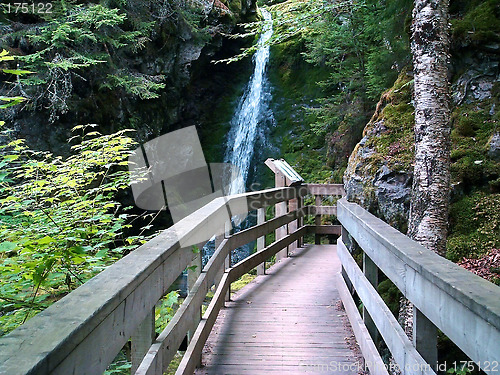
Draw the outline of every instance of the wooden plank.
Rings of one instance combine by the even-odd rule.
[[[176,375],[187,375],[193,373],[197,364],[197,359],[201,354],[202,350],[219,312],[224,303],[226,293],[230,284],[228,273],[225,273],[205,313],[202,320],[199,325],[176,372]]]
[[[377,375],[388,375],[388,372],[380,356],[367,328],[364,323],[359,313],[358,309],[346,284],[344,279],[340,277],[337,284],[339,293],[342,299],[344,306],[358,343],[361,349],[366,364],[370,371],[370,374]]]
[[[312,195],[320,195],[325,196],[332,195],[341,196],[345,196],[345,192],[343,184],[305,184],[309,191]]]
[[[315,214],[315,227],[318,228],[321,226],[321,214],[319,213],[321,205],[322,205],[322,198],[320,195],[316,195],[315,198],[315,207],[314,211],[316,211]],[[316,229],[315,234],[315,244],[321,244],[321,236]]]
[[[232,246],[229,239],[224,239],[205,266],[201,275],[196,281],[191,292],[176,312],[174,316],[167,326],[160,334],[151,347],[137,370],[136,375],[148,375],[160,372],[165,372],[186,334],[191,327],[192,321],[196,319],[198,315],[198,311],[209,289],[214,282],[218,271],[223,265],[226,258]]]
[[[146,319],[140,324],[138,328],[134,334],[131,338],[131,358],[132,366],[131,371],[134,375],[144,357],[148,351],[153,341],[155,334],[155,309],[153,309],[151,313],[147,315]]]
[[[340,297],[337,290],[335,278],[340,277],[340,262],[335,253],[335,246],[326,245],[296,249],[289,257],[271,267],[265,275],[259,276],[251,283],[237,293],[227,307],[221,310],[215,326],[205,347],[203,358],[204,367],[196,371],[196,374],[221,374],[225,373],[238,374],[295,374],[316,370],[320,367],[327,365],[325,373],[340,373],[327,366],[333,363],[351,365],[357,368],[353,372],[339,370],[343,374],[358,374],[357,362],[363,367],[361,355],[351,348],[354,342],[346,314],[339,306]],[[346,337],[352,340],[350,344],[346,341]]]
[[[298,202],[297,198],[293,199],[288,202],[290,212],[295,212],[298,208]],[[288,233],[292,233],[296,231],[298,227],[298,222],[296,218],[295,220],[294,220],[288,224]],[[288,248],[289,252],[293,252],[298,246],[298,241],[294,241],[294,242],[290,244]]]
[[[279,217],[287,214],[288,210],[287,201],[283,201],[275,205],[275,217]],[[287,228],[286,224],[277,228],[275,232],[275,239],[280,240],[288,234]],[[275,186],[280,187],[285,186],[286,181],[285,180],[285,176],[280,173],[275,173]],[[276,255],[276,260],[280,260],[287,257],[288,250],[289,249],[285,248]]]
[[[264,208],[261,208],[257,210],[257,225],[264,224],[266,220],[265,215],[266,217],[266,213]],[[265,248],[265,246],[266,238],[264,234],[263,236],[257,238],[257,251],[259,251]],[[265,265],[266,267],[265,261],[258,266],[257,267],[257,275],[261,275],[265,274]]]
[[[339,235],[340,237],[342,227],[339,225],[322,225],[318,226],[312,225],[305,225],[307,226],[303,226],[307,229],[307,234],[320,234],[325,235],[330,234]]]
[[[312,209],[313,215],[336,215],[337,213],[337,207],[335,206],[313,206],[313,211]],[[316,225],[320,225],[322,223],[320,223]]]
[[[251,270],[264,261],[277,253],[282,249],[288,245],[304,235],[306,231],[305,228],[300,228],[295,232],[275,242],[264,249],[251,255],[235,265],[229,271],[231,282],[235,281],[240,277]]]
[[[385,273],[402,292],[430,321],[442,331],[475,362],[483,364],[497,360],[500,356],[500,302],[500,288],[489,282],[428,250],[355,204],[342,199],[337,202],[338,208],[338,217],[342,224],[379,268]]]
[[[191,254],[178,248],[202,242],[219,233],[221,225],[227,218],[227,204],[235,215],[307,194],[301,187],[271,189],[215,199],[122,259],[76,290],[0,340],[0,373],[19,374],[34,372],[39,374],[58,373],[73,373],[78,365],[78,371],[84,373],[102,373],[163,294],[192,259]],[[26,345],[34,341],[37,345]]]
[[[368,311],[395,360],[404,374],[435,374],[430,365],[428,365],[415,348],[391,312],[377,292],[361,271],[341,240],[337,241],[337,252],[342,264],[354,286],[359,297],[362,301],[364,306]]]
[[[261,224],[256,225],[250,228],[238,232],[231,236],[231,240],[233,245],[233,248],[237,248],[257,239],[257,238],[270,233],[278,228],[283,227],[300,217],[307,215],[310,211],[309,207],[308,209],[294,210],[293,212],[289,212],[281,216],[276,217]]]

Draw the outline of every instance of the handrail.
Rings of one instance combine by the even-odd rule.
[[[188,297],[183,303],[165,329],[154,342],[137,371],[137,375],[146,375],[165,371],[178,348],[187,330],[187,325],[194,319],[186,319],[186,315],[192,317],[196,310],[201,304],[210,287],[215,281],[216,275],[230,251],[250,242],[261,236],[269,233],[279,227],[307,214],[311,211],[311,207],[305,207],[239,232],[225,239],[216,250],[198,278]],[[297,239],[299,235],[295,234],[276,241],[265,249],[251,255],[225,272],[231,272],[230,282],[234,281]],[[211,329],[212,325],[204,325],[204,330]],[[219,288],[226,284],[219,280]],[[196,363],[196,355],[189,363]],[[238,274],[243,267],[245,271]],[[222,295],[226,295],[227,287]],[[216,297],[211,300],[215,303]],[[255,264],[257,257],[260,257]],[[303,231],[298,233],[302,235]]]
[[[338,219],[346,230],[363,250],[365,254],[398,288],[415,306],[421,314],[444,333],[486,372],[492,371],[492,366],[500,357],[500,288],[428,250],[357,205],[343,198],[337,202]],[[405,369],[405,364],[422,363],[422,359],[408,348],[406,335],[401,335],[400,327],[394,320],[390,312],[380,305],[381,299],[356,265],[345,245],[347,239],[344,234],[337,242],[337,248],[340,258],[350,280],[379,331],[401,368]],[[418,371],[408,370],[403,373],[432,373],[429,368],[420,367]]]
[[[308,189],[300,187],[276,188],[215,199],[114,264],[0,340],[0,374],[45,374],[102,373],[145,318],[150,314],[158,300],[163,296],[177,277],[193,260],[193,253],[190,248],[181,248],[181,244],[194,244],[206,242],[206,233],[219,233],[227,217],[227,206],[231,207],[233,214],[239,214],[306,195]]]

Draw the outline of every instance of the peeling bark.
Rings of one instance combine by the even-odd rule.
[[[448,14],[449,0],[414,0],[411,50],[413,55],[414,75],[415,139],[415,159],[412,192],[410,207],[408,235],[430,250],[444,256],[446,252],[446,244],[450,186],[450,98],[447,67],[449,59],[449,31]],[[403,297],[400,303],[399,321],[410,340],[413,335],[413,305]]]
[[[415,139],[415,155],[414,176],[409,221],[408,235],[429,249],[444,256],[446,251],[447,226],[450,184],[450,99],[447,67],[449,56],[448,0],[415,0],[412,29],[413,33],[411,47],[413,56],[414,72]]]

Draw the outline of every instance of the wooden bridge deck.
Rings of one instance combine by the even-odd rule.
[[[306,372],[328,374],[336,373],[351,374],[359,374],[357,363],[362,363],[362,359],[336,287],[340,277],[340,263],[334,245],[311,245],[304,248],[294,250],[293,254],[268,270],[266,275],[259,276],[234,296],[220,312],[215,326],[205,346],[203,353],[203,365],[195,374],[255,374],[301,374]]]

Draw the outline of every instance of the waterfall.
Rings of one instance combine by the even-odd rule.
[[[254,70],[231,121],[231,129],[228,135],[225,162],[236,166],[241,174],[240,178],[233,179],[230,189],[230,194],[235,194],[245,192],[245,188],[257,138],[259,121],[266,107],[265,98],[265,90],[264,86],[265,82],[266,67],[269,59],[270,52],[267,43],[273,34],[271,14],[266,9],[261,9],[265,22],[262,33],[257,44],[257,50],[253,57]]]

